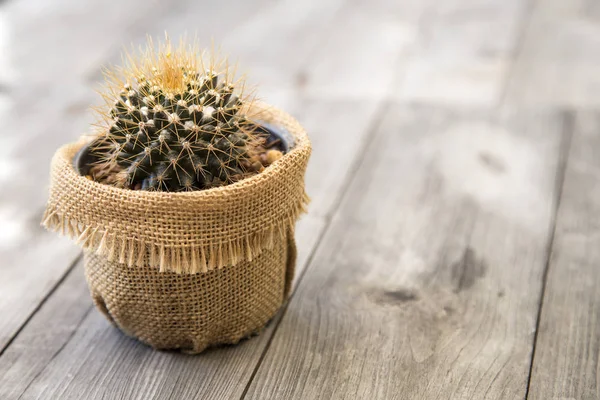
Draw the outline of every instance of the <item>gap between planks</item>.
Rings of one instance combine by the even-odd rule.
[[[87,310],[80,319],[76,327],[69,334],[68,338],[54,353],[49,359],[46,364],[45,367],[39,370],[26,386],[21,394],[17,400],[21,400],[23,396],[27,391],[30,387],[45,370],[50,363],[62,352],[69,343],[72,338],[77,332],[77,331],[81,325],[86,319],[91,311],[96,307],[90,305]],[[66,277],[72,269],[70,269],[65,276]],[[76,266],[79,262],[78,261],[74,263]]]
[[[542,306],[538,337],[528,399],[544,400],[549,399],[599,399],[598,370],[600,350],[600,337],[598,333],[600,312],[600,293],[597,289],[600,285],[598,265],[600,245],[599,236],[600,165],[597,155],[600,144],[598,133],[600,124],[598,110],[578,110],[576,114],[560,207],[557,214],[556,231],[548,274],[547,285]]]
[[[0,356],[1,358],[5,351],[9,348],[12,343],[25,328],[31,320],[40,309],[55,292],[61,285],[69,274],[75,267],[79,263],[82,258],[82,253],[80,253],[70,262],[68,267],[62,275],[50,289],[43,297],[27,317],[18,329],[14,333],[10,338],[0,350]]]
[[[351,182],[355,179],[357,171],[364,162],[366,154],[370,153],[375,136],[377,135],[384,116],[390,107],[391,100],[383,100],[381,106],[376,107],[377,111],[372,117],[377,123],[371,125],[367,135],[363,138],[362,142],[364,151],[361,156],[360,152],[355,156],[347,175],[343,182],[342,189],[336,198],[329,213],[324,217],[325,219],[323,228],[319,234],[316,243],[311,250],[304,267],[300,274],[296,279],[295,284],[286,303],[280,313],[274,327],[270,337],[248,381],[240,398],[240,400],[244,399],[269,349],[274,337],[300,282],[313,262],[314,257],[323,241],[323,239],[329,231],[333,217],[347,195],[351,186]]]
[[[316,394],[326,387],[335,392],[336,382],[374,395],[369,379],[382,379],[379,393],[441,393],[454,387],[456,397],[493,392],[507,397],[518,392],[521,398],[525,393],[548,239],[556,189],[555,184],[563,140],[561,115],[556,113],[532,114],[520,112],[496,114],[494,109],[479,116],[466,112],[442,112],[438,115],[425,107],[417,118],[393,117],[383,131],[393,127],[406,143],[398,144],[392,138],[380,143],[384,156],[386,145],[393,143],[411,156],[401,163],[403,167],[416,167],[416,176],[404,175],[394,193],[381,204],[377,194],[365,194],[367,188],[387,188],[384,181],[394,176],[382,160],[370,166],[380,178],[376,179],[363,170],[351,193],[358,195],[344,210],[349,226],[371,228],[370,232],[353,233],[356,241],[332,236],[321,247],[332,246],[327,252],[317,255],[297,292],[266,357],[246,396],[256,398]],[[473,186],[462,187],[459,168],[443,174],[449,181],[444,192],[438,178],[422,180],[419,173],[432,178],[458,160],[488,149],[482,140],[497,138],[508,129],[515,140],[500,147],[499,157],[511,155],[507,147],[509,143],[520,151],[514,161],[532,159],[528,150],[539,149],[539,157],[531,170],[511,170],[516,188],[502,206],[523,205],[519,187],[528,187],[529,178],[540,178],[539,190],[527,191],[529,201],[535,201],[539,211],[530,215],[497,213],[496,203],[459,196],[464,191],[469,194]],[[447,148],[456,138],[464,145],[468,139],[465,135],[491,118],[482,131],[493,136],[481,136],[480,143],[460,154],[458,147]],[[376,240],[364,250],[364,260],[351,250],[368,237],[378,237],[379,233],[388,234],[388,242]],[[373,221],[399,208],[398,203],[403,207],[385,230]],[[381,335],[388,340],[385,350],[364,347],[368,339],[379,339]],[[400,334],[392,324],[371,330],[372,325],[389,319],[400,324]],[[347,228],[342,228],[338,212],[334,220],[336,234],[344,236]],[[430,151],[432,140],[438,140],[436,151],[447,151],[450,156],[444,158]],[[391,237],[408,247],[415,246],[416,253],[398,250]],[[392,271],[390,262],[412,265],[413,269]],[[398,349],[385,360],[373,359],[374,354]],[[549,127],[550,138],[540,149],[535,143],[545,136]],[[396,379],[383,378],[394,373],[383,365],[385,361],[398,372]],[[406,158],[402,153],[388,156],[388,163]],[[388,306],[401,307],[407,315],[393,313]],[[422,205],[424,196],[433,196],[433,203]],[[408,227],[393,230],[396,219]],[[524,320],[514,314],[524,306]],[[527,142],[520,142],[523,131],[529,132]],[[361,360],[369,360],[364,351],[373,351],[366,367]],[[486,268],[488,272],[486,280],[477,280]],[[451,366],[454,371],[449,377],[443,368]],[[483,257],[492,261],[493,269],[486,266]],[[496,182],[485,174],[483,183]],[[513,238],[502,247],[506,234]],[[354,325],[345,318],[355,314]],[[494,170],[488,160],[482,167]],[[433,171],[429,159],[438,161]],[[535,291],[525,296],[525,287]],[[504,384],[519,380],[519,386]],[[341,388],[336,394],[350,395]],[[315,289],[307,289],[307,284],[316,284]],[[450,341],[462,347],[446,346]],[[360,275],[369,271],[369,280]],[[503,266],[510,266],[519,277]],[[430,327],[431,335],[421,332]],[[475,170],[471,182],[479,176]],[[536,289],[527,286],[530,279]],[[407,320],[414,314],[415,321]]]
[[[535,356],[539,334],[543,307],[550,265],[557,225],[557,219],[564,188],[565,176],[569,160],[569,156],[575,121],[575,113],[571,110],[564,110],[562,113],[563,119],[562,134],[559,158],[559,164],[556,175],[555,184],[554,207],[553,207],[547,247],[547,251],[544,269],[542,277],[542,286],[539,298],[539,306],[536,321],[536,328],[532,346],[531,357],[527,380],[525,399],[529,398],[532,376],[535,360]]]

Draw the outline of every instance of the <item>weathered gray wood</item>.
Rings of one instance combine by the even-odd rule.
[[[324,398],[405,399],[451,398],[456,399],[524,398],[553,207],[553,194],[561,134],[561,117],[549,113],[494,111],[491,116],[477,111],[454,113],[432,108],[404,108],[396,105],[389,110],[327,234],[289,306],[246,397],[262,399]]]
[[[253,360],[260,356],[264,346],[258,346],[255,340],[245,341],[234,347],[226,347],[205,352],[202,357],[193,357],[183,354],[153,351],[135,340],[126,337],[111,325],[94,309],[85,318],[61,351],[46,365],[34,364],[39,375],[33,377],[29,376],[12,384],[22,389],[24,380],[28,384],[20,394],[23,399],[44,399],[48,398],[67,399],[168,399],[187,399],[204,398],[203,393],[210,393],[211,398],[235,399],[241,389],[234,390],[242,382],[248,381],[253,370],[253,364],[249,365],[243,360]],[[240,362],[228,362],[231,353],[236,353]],[[41,319],[53,318],[41,312],[35,315]],[[257,341],[265,341],[266,336],[261,336]]]
[[[519,44],[521,24],[526,23],[528,1],[514,0],[452,0],[440,2],[433,2],[418,31],[414,32],[416,45],[412,46],[410,56],[403,65],[405,70],[396,85],[395,97],[399,99],[437,104],[494,105],[499,102],[505,85],[505,77],[510,68],[512,57]]]
[[[2,259],[2,268],[0,268],[0,291],[2,299],[0,306],[0,351],[6,346],[24,323],[60,280],[80,251],[66,239],[51,236],[31,227],[27,234],[27,239],[35,243],[0,252]],[[39,225],[39,221],[30,221],[31,225]]]
[[[599,367],[600,347],[600,272],[598,266],[600,259],[600,160],[597,155],[600,150],[600,116],[594,112],[580,114],[574,133],[557,217],[554,241],[541,313],[529,393],[529,399],[600,399]]]
[[[82,321],[92,307],[92,303],[85,282],[82,266],[79,262],[69,274],[53,295],[41,308],[39,313],[46,318],[33,318],[27,329],[10,346],[0,359],[0,399],[15,399],[24,392],[27,386],[48,364],[55,357],[62,351],[73,335],[78,329]]]
[[[531,105],[562,106],[588,108],[600,106],[600,76],[597,72],[600,66],[600,8],[596,0],[575,0],[566,2],[561,0],[536,1],[532,9],[531,19],[525,31],[515,64],[511,73],[506,99],[510,102]]]

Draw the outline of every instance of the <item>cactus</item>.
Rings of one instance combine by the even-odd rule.
[[[120,187],[135,189],[167,191],[185,191],[203,189],[232,183],[260,170],[263,166],[255,161],[262,142],[261,136],[253,132],[254,125],[248,115],[251,99],[243,94],[243,81],[234,82],[229,68],[219,68],[223,63],[211,62],[206,69],[201,55],[183,43],[174,50],[168,38],[156,52],[150,40],[146,51],[139,57],[130,56],[128,65],[120,71],[120,76],[115,72],[107,72],[108,90],[102,94],[108,104],[99,110],[104,120],[100,133],[89,148],[98,162],[92,168],[93,179]]]

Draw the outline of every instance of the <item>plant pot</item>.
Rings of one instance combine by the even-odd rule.
[[[50,197],[44,220],[45,227],[73,237],[84,248],[86,276],[94,303],[107,318],[124,332],[157,349],[178,349],[195,354],[213,345],[234,343],[262,329],[287,299],[294,272],[296,253],[294,238],[294,223],[308,202],[304,189],[304,174],[310,153],[310,143],[302,127],[289,115],[264,105],[258,105],[263,127],[271,140],[276,137],[285,145],[286,154],[259,174],[227,186],[185,193],[150,192],[116,188],[91,181],[78,173],[78,169],[85,174],[85,167],[90,161],[84,143],[70,144],[58,150],[52,162]]]

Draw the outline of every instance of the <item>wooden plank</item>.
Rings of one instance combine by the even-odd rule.
[[[529,399],[600,399],[599,369],[600,341],[600,272],[598,265],[600,258],[600,161],[597,156],[600,149],[600,115],[595,112],[581,113],[577,121],[567,166],[557,219],[551,257],[538,330],[529,394]]]
[[[234,347],[227,347],[207,352],[201,357],[193,357],[180,353],[154,351],[134,340],[126,337],[108,323],[95,309],[88,314],[65,346],[45,365],[29,362],[19,364],[19,369],[27,368],[22,364],[37,369],[37,376],[18,379],[13,385],[20,389],[22,398],[98,399],[103,398],[145,399],[176,398],[189,399],[202,398],[202,393],[211,393],[212,398],[230,399],[231,388],[239,385],[238,379],[248,380],[254,366],[225,361],[233,351],[243,360],[259,357],[263,347],[256,346],[254,341],[245,341]],[[42,321],[53,317],[40,311],[36,316]]]
[[[600,77],[597,72],[600,65],[600,8],[595,0],[575,0],[571,1],[549,0],[536,3],[517,58],[513,67],[506,96],[507,101],[526,105],[536,105],[590,108],[600,106]]]
[[[401,75],[396,87],[395,97],[402,100],[440,104],[486,105],[491,106],[499,103],[505,84],[505,76],[509,69],[513,54],[518,45],[521,26],[526,20],[528,1],[514,0],[499,1],[495,0],[451,0],[442,2],[435,2],[423,20],[410,58],[405,64],[405,74]]]
[[[32,381],[62,349],[76,331],[83,320],[92,307],[92,303],[86,286],[81,261],[71,271],[52,297],[42,306],[39,312],[49,318],[34,318],[28,326],[27,330],[16,339],[0,360],[0,399],[16,399],[23,393],[28,383]]]
[[[556,114],[529,111],[455,112],[428,107],[420,108],[390,107],[362,163],[327,234],[291,301],[246,397],[255,399],[354,398],[402,398],[505,399],[524,398],[553,208],[553,194],[561,136],[561,117]]]
[[[1,295],[0,310],[2,317],[0,321],[0,350],[5,348],[22,326],[35,311],[40,303],[44,301],[47,295],[58,283],[80,251],[66,239],[43,234],[31,227],[27,234],[27,240],[36,241],[29,246],[25,245],[0,252],[2,259],[2,268],[0,272],[0,291]],[[30,221],[31,225],[39,225],[39,221]]]

